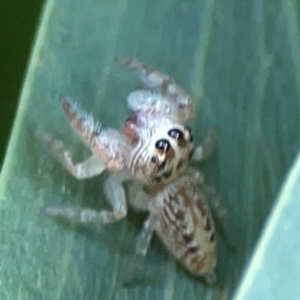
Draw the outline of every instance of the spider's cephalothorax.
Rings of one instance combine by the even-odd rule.
[[[172,80],[166,75],[137,60],[118,58],[117,63],[137,72],[148,89],[133,91],[128,97],[128,105],[134,113],[125,121],[123,131],[111,129],[103,130],[93,118],[68,99],[63,98],[63,108],[72,126],[90,148],[94,155],[82,163],[75,164],[70,153],[59,140],[52,139],[50,135],[38,132],[38,137],[47,145],[66,170],[78,179],[89,178],[100,174],[105,170],[112,171],[105,185],[106,194],[113,207],[113,211],[98,211],[91,209],[78,209],[70,207],[50,207],[47,211],[48,215],[62,217],[74,222],[88,223],[93,222],[103,224],[117,221],[125,217],[127,213],[127,203],[122,183],[126,180],[133,180],[130,189],[134,191],[129,199],[131,204],[140,209],[149,210],[149,216],[137,241],[136,250],[137,256],[145,255],[153,232],[156,232],[173,255],[187,267],[192,273],[211,279],[216,263],[216,250],[214,226],[210,211],[206,201],[209,195],[205,195],[204,191],[205,187],[201,173],[188,168],[188,163],[191,159],[200,161],[209,156],[213,149],[215,140],[213,135],[202,144],[194,147],[193,137],[190,128],[184,125],[186,121],[193,117],[195,109],[190,97]]]
[[[188,162],[192,155],[194,147],[192,134],[189,128],[179,124],[174,124],[170,122],[169,124],[160,124],[156,127],[144,128],[146,127],[135,128],[136,132],[133,138],[134,146],[129,162],[129,168],[134,177],[146,184],[153,186],[160,186],[165,185],[177,178],[181,174],[184,172],[188,165]]]

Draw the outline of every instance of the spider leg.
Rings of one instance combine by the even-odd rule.
[[[134,111],[142,111],[140,110],[146,111],[153,110],[153,109],[158,112],[162,115],[170,115],[176,108],[172,102],[165,96],[159,93],[147,90],[135,90],[128,95],[128,106]]]
[[[93,117],[82,110],[70,100],[66,98],[62,98],[62,106],[66,115],[69,119],[72,127],[87,144],[90,148],[96,157],[103,161],[107,169],[113,171],[122,170],[125,164],[125,160],[129,155],[129,145],[127,140],[121,132],[112,129],[100,130],[100,125],[94,121]]]
[[[61,140],[55,139],[49,134],[36,130],[36,136],[40,142],[50,149],[55,158],[60,162],[64,169],[68,171],[71,175],[80,180],[90,178],[100,174],[106,169],[105,164],[96,157],[92,156],[83,162],[79,163],[74,163],[71,152],[66,148]]]
[[[212,127],[210,130],[208,135],[201,144],[196,147],[193,154],[192,159],[192,160],[197,161],[201,161],[205,160],[211,155],[214,150],[216,146],[217,140],[217,131],[216,127]]]
[[[144,185],[140,183],[134,182],[132,182],[129,187],[128,189],[129,199],[130,204],[135,208],[139,210],[143,210],[144,211],[148,210],[148,205],[152,197],[143,189]]]
[[[174,81],[167,75],[153,68],[149,65],[143,63],[135,59],[131,59],[124,57],[116,57],[116,63],[130,70],[135,71],[139,74],[141,81],[148,87],[152,88],[157,89],[165,96],[169,99],[176,104],[179,114],[180,120],[183,122],[193,117],[195,112],[195,108],[189,95]]]
[[[118,221],[124,218],[127,214],[127,204],[123,187],[122,182],[126,179],[127,174],[116,172],[109,177],[106,183],[105,188],[108,199],[113,209],[112,211],[104,210],[98,211],[94,209],[81,209],[70,207],[49,207],[46,212],[49,216],[62,218],[73,223],[80,223],[85,224],[89,223],[102,224],[110,223]]]
[[[157,217],[154,213],[150,213],[150,215],[146,221],[145,221],[142,229],[136,241],[135,252],[134,256],[132,258],[129,262],[126,269],[124,279],[124,284],[128,284],[133,280],[135,272],[138,266],[143,258],[146,254],[149,247],[152,236],[155,229],[156,221],[157,221]]]
[[[135,254],[138,256],[138,255],[145,256],[147,252],[150,243],[155,227],[157,219],[157,215],[150,213],[150,214],[149,218],[145,221],[142,229],[137,239],[136,244]]]

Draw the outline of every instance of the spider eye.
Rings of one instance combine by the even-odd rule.
[[[168,135],[173,138],[177,140],[178,140],[183,138],[183,132],[181,130],[177,129],[172,129],[168,131]]]
[[[158,161],[158,160],[157,156],[152,156],[151,159],[152,164],[153,163],[157,163]]]
[[[165,139],[160,139],[162,140],[158,140],[155,145],[156,149],[161,150],[165,152],[167,152],[168,151],[170,147],[170,143]]]
[[[185,126],[184,129],[190,133],[191,133],[192,130],[191,129],[189,126]]]
[[[187,131],[188,131],[190,138],[190,142],[193,142],[194,140],[191,128],[187,126],[186,126],[183,128]]]

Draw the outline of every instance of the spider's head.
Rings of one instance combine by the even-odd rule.
[[[136,178],[146,183],[157,184],[166,184],[172,181],[186,169],[189,160],[192,155],[194,149],[192,132],[190,128],[179,124],[165,124],[155,129],[152,133],[140,136],[140,142],[134,152],[132,159],[131,168],[132,172]]]

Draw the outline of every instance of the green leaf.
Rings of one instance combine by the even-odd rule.
[[[300,263],[300,240],[297,238],[298,234],[298,225],[300,214],[300,206],[299,202],[300,194],[300,157],[299,153],[293,168],[292,168],[280,193],[275,207],[268,221],[268,223],[260,239],[250,264],[245,273],[242,283],[237,291],[236,299],[270,299],[279,300],[284,298],[291,299],[296,299],[300,293],[299,281],[300,279],[299,267]]]
[[[48,0],[41,21],[21,96],[18,112],[2,172],[0,184],[1,198],[1,252],[0,299],[191,299],[220,299],[219,291],[206,286],[179,266],[156,238],[152,242],[149,252],[138,270],[141,280],[130,287],[122,287],[122,274],[134,248],[134,241],[146,215],[130,211],[126,220],[99,228],[91,226],[74,228],[54,221],[45,215],[45,207],[53,205],[69,205],[100,208],[106,207],[103,185],[105,175],[94,179],[80,182],[68,175],[36,141],[32,132],[33,123],[61,138],[78,153],[78,160],[87,153],[71,131],[63,114],[58,100],[60,94],[69,95],[80,103],[87,111],[91,111],[104,126],[120,128],[130,111],[126,107],[126,95],[137,86],[137,77],[114,65],[115,54],[135,57],[152,65],[167,73],[192,95],[197,106],[197,117],[190,123],[197,141],[204,136],[211,124],[219,126],[219,148],[209,161],[197,166],[205,172],[207,182],[216,186],[223,203],[227,207],[235,233],[236,251],[229,251],[225,241],[219,240],[219,261],[217,269],[220,286],[233,293],[246,260],[250,258],[252,250],[287,168],[292,160],[299,141],[300,60],[298,3],[294,1],[275,1],[153,0],[114,0],[110,1]]]

